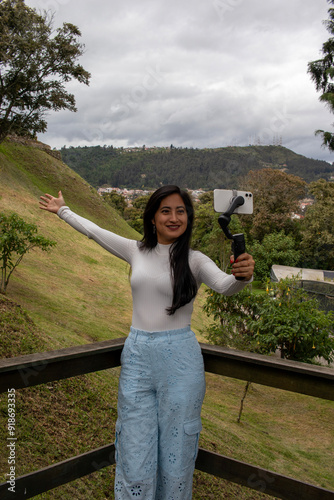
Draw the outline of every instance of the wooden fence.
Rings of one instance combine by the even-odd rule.
[[[206,371],[222,375],[328,400],[334,401],[334,369],[316,366],[233,350],[205,344],[201,344]],[[7,392],[9,388],[19,389],[79,375],[119,366],[121,353],[125,338],[114,340],[6,359],[0,360],[0,392]],[[334,492],[227,457],[200,448],[196,464],[197,469],[281,499],[292,500],[334,500]],[[15,478],[15,493],[9,491],[9,483],[0,484],[0,496],[1,500],[14,499],[27,499],[106,467],[114,463],[114,444],[107,445],[20,477]]]

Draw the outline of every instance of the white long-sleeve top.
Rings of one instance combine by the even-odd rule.
[[[131,276],[131,283],[133,306],[132,327],[149,332],[154,332],[177,329],[190,326],[194,300],[179,309],[172,315],[167,314],[166,309],[172,305],[173,293],[169,256],[170,245],[158,244],[153,250],[140,250],[138,241],[125,238],[102,228],[90,221],[74,213],[67,207],[61,207],[58,211],[57,215],[75,229],[95,241],[109,252],[129,263],[132,269]],[[227,295],[231,295],[243,289],[249,281],[237,281],[233,275],[229,275],[219,269],[210,258],[198,251],[189,250],[189,265],[199,287],[203,283],[217,292]]]

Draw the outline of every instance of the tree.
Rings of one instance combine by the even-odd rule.
[[[243,182],[244,188],[253,192],[254,198],[254,211],[252,216],[248,216],[249,226],[245,228],[253,238],[262,241],[265,235],[270,233],[283,231],[287,234],[296,232],[296,223],[291,218],[292,213],[298,211],[298,202],[305,196],[306,182],[299,177],[277,170],[269,168],[265,168],[261,170],[250,171]]]
[[[36,225],[27,223],[15,213],[8,216],[0,212],[0,251],[1,273],[0,293],[5,293],[8,285],[9,280],[13,272],[20,263],[26,253],[36,247],[43,251],[47,251],[57,243],[37,234],[37,229]]]
[[[76,111],[74,95],[66,92],[64,84],[68,82],[73,78],[88,85],[90,75],[76,60],[82,55],[84,46],[77,41],[81,34],[77,27],[69,23],[64,23],[62,27],[56,30],[56,34],[52,31],[53,19],[46,12],[42,15],[25,5],[24,0],[0,0],[0,143],[11,133],[33,137],[38,133],[43,132],[48,128],[45,119],[46,111],[66,109]]]
[[[114,192],[107,193],[103,193],[102,196],[105,201],[114,208],[116,209],[119,214],[123,216],[124,215],[124,211],[127,206],[127,203],[125,197],[121,194],[117,193],[113,191]]]
[[[333,80],[334,74],[334,39],[332,36],[323,44],[322,49],[323,58],[309,63],[308,66],[308,71],[311,75],[311,77],[315,84],[317,91],[322,93],[319,99],[322,102],[328,105],[330,111],[334,113],[334,84]],[[330,132],[322,130],[317,130],[316,134],[322,136],[323,144],[328,147],[330,151],[334,151],[334,135]],[[334,35],[334,8],[328,9],[329,19],[324,22],[328,31],[332,35]],[[329,3],[334,4],[334,0],[328,0]]]
[[[124,210],[124,217],[128,224],[141,234],[143,234],[143,216],[146,205],[151,195],[145,195],[137,197],[132,203],[133,207],[129,207]]]
[[[307,208],[304,219],[302,223],[302,240],[301,247],[304,265],[308,267],[321,269],[334,270],[334,229],[333,225],[334,215],[334,183],[322,179],[312,182],[309,186],[309,192],[315,198],[315,202],[311,206]]]
[[[264,236],[262,243],[255,241],[252,246],[251,253],[256,263],[255,272],[255,278],[263,282],[269,279],[272,265],[296,266],[299,262],[300,258],[300,251],[296,249],[296,240],[290,235],[285,235],[283,230],[282,232],[268,234]]]

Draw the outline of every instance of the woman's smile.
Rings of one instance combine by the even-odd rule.
[[[170,244],[174,242],[187,230],[188,218],[184,202],[179,194],[175,193],[163,199],[156,213],[152,222],[155,225],[158,243],[163,244]]]

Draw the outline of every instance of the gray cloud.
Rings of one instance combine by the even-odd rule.
[[[332,117],[327,109],[318,100],[318,96],[307,72],[307,62],[319,58],[322,43],[330,37],[322,23],[327,17],[328,3],[324,0],[273,0],[269,2],[265,0],[168,0],[122,0],[25,0],[29,6],[41,9],[48,8],[55,12],[55,23],[71,22],[80,28],[86,50],[81,62],[92,74],[91,85],[86,88],[73,82],[68,87],[76,96],[78,112],[74,114],[65,111],[50,115],[48,119],[48,132],[39,138],[53,147],[76,145],[112,144],[116,146],[135,145],[168,145],[200,147],[220,147],[232,144],[245,145],[257,141],[265,144],[273,141],[274,137],[281,137],[284,145],[301,154],[331,161],[333,156],[321,146],[321,139],[314,136],[314,130],[321,128],[331,129]]]

